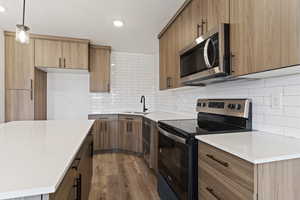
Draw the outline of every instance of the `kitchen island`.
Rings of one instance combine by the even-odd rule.
[[[73,185],[73,183],[70,178],[74,176],[74,181],[78,180],[75,172],[69,173],[70,169],[74,169],[78,170],[79,166],[73,166],[74,161],[79,161],[83,163],[89,159],[85,158],[84,152],[88,152],[87,148],[92,147],[92,140],[88,140],[89,144],[84,147],[90,132],[90,130],[94,122],[93,120],[88,120],[54,121],[23,121],[0,124],[0,155],[2,159],[0,174],[0,200],[9,199],[42,200],[49,199],[59,199],[54,195],[60,188],[65,178]],[[78,195],[76,192],[70,191],[71,195]],[[89,173],[90,169],[83,169]],[[84,159],[78,159],[77,156],[80,156]],[[83,152],[82,148],[86,148]],[[83,178],[83,182],[87,179]],[[85,164],[84,166],[91,166]]]

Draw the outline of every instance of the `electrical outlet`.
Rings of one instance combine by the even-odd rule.
[[[283,97],[282,93],[273,93],[271,96],[271,108],[274,109],[281,109],[282,107],[282,95]]]

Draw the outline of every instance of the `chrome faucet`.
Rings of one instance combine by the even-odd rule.
[[[143,103],[143,112],[146,112],[148,110],[145,105],[146,101],[145,103],[146,99],[144,95],[142,95],[140,101],[140,103]]]

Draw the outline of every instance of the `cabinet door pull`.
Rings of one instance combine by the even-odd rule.
[[[220,160],[216,158],[212,155],[208,154],[206,154],[207,157],[216,162],[220,164],[225,167],[229,167],[229,164],[226,162]]]
[[[235,56],[231,51],[230,56],[230,62],[229,60],[230,64],[229,62],[231,73],[234,73],[235,72],[233,68],[233,59]]]
[[[33,81],[34,80],[30,79],[30,99],[33,100]]]
[[[61,59],[60,57],[59,60],[59,67],[63,66],[60,64],[62,64]]]
[[[217,196],[212,188],[206,187],[206,189],[213,197],[214,195],[214,198],[218,199],[216,200],[221,200],[221,198]]]
[[[66,68],[66,59],[64,57],[64,68]]]
[[[171,88],[172,86],[171,82],[172,78],[171,77],[167,77],[167,88]]]

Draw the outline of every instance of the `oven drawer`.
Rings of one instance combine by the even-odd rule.
[[[200,142],[198,148],[198,157],[199,161],[198,164],[200,169],[201,163],[205,163],[209,165],[213,169],[219,172],[232,181],[246,189],[254,193],[254,182],[255,170],[254,172],[255,166],[248,162],[230,154],[216,148],[207,144]]]
[[[206,163],[202,162],[199,169],[199,183],[198,187],[199,195],[199,199],[204,200],[253,200],[255,199],[255,195],[250,191],[235,183],[230,179],[219,172],[217,171]]]

